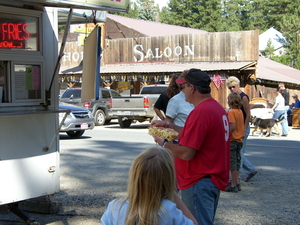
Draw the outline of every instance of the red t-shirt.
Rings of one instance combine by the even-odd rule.
[[[210,175],[212,181],[220,190],[224,190],[228,184],[230,167],[230,159],[229,124],[227,114],[226,112],[220,104],[212,98],[204,101],[197,106],[190,114],[187,119],[184,127],[180,135],[179,142],[180,145],[186,146],[197,150],[195,156],[189,161],[183,160],[175,157],[175,164],[178,188],[180,190],[184,190],[194,185],[204,177]]]

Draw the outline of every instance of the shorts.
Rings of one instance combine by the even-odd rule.
[[[230,161],[230,169],[231,171],[236,170],[238,171],[240,169],[241,159],[241,150],[243,146],[243,144],[242,142],[234,141],[230,141],[230,156],[231,154]]]

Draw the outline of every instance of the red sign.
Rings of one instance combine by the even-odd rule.
[[[0,23],[0,48],[25,48],[25,41],[29,39],[30,37],[30,33],[26,30],[28,26],[28,24],[24,23]]]

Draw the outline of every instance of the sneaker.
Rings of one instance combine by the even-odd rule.
[[[240,190],[241,192],[241,186],[242,185],[238,184],[236,186],[239,192]]]
[[[256,171],[254,171],[249,174],[248,175],[246,179],[245,178],[245,182],[247,182],[251,180],[258,172],[259,171],[254,170]]]
[[[237,186],[231,187],[233,186],[227,186],[226,188],[226,192],[238,192],[238,190]]]

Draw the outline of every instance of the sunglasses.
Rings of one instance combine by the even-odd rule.
[[[235,86],[231,86],[230,88],[229,86],[229,90],[233,89],[234,87],[235,89]]]

